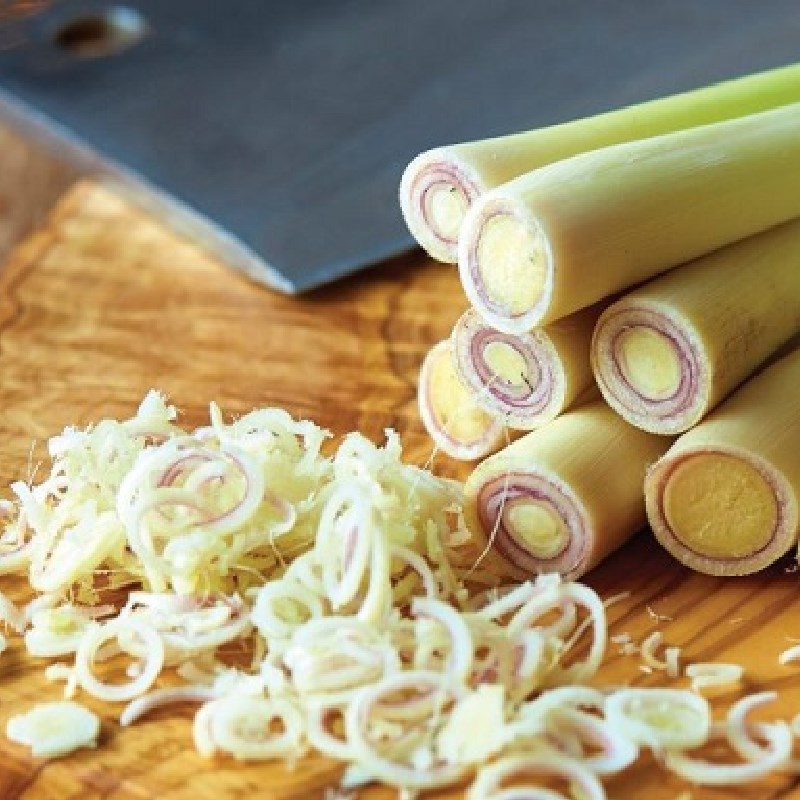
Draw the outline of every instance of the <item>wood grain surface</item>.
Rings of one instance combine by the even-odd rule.
[[[409,459],[422,463],[431,450],[416,418],[415,376],[424,350],[445,335],[464,306],[454,269],[414,255],[299,300],[280,296],[254,286],[100,187],[81,183],[64,197],[49,220],[11,254],[0,276],[0,481],[3,485],[29,471],[31,441],[40,443],[69,423],[84,424],[107,415],[128,416],[149,387],[160,387],[184,411],[183,422],[192,426],[205,420],[207,401],[216,397],[228,413],[241,413],[255,406],[277,404],[341,433],[358,428],[375,438],[389,425],[403,433]],[[587,578],[605,596],[629,589],[632,596],[610,610],[614,633],[628,632],[636,643],[658,628],[668,643],[683,646],[685,659],[735,661],[748,669],[742,685],[717,697],[722,708],[743,690],[777,689],[781,698],[769,715],[789,717],[800,711],[800,667],[778,667],[777,656],[800,632],[798,577],[787,560],[755,578],[719,579],[694,575],[673,563],[644,533]],[[31,761],[25,749],[0,738],[0,798],[7,800],[232,800],[240,798],[317,798],[336,781],[340,769],[328,760],[313,756],[290,770],[281,765],[243,766],[223,758],[207,762],[195,754],[190,740],[191,707],[165,709],[122,731],[115,722],[119,707],[88,701],[104,717],[101,747],[52,762]],[[60,697],[60,687],[44,682],[44,662],[29,658],[17,637],[0,659],[0,725],[35,702]],[[644,761],[607,784],[611,799],[673,800],[688,788],[652,762]],[[692,789],[692,799],[800,797],[797,781],[785,775],[743,788]],[[659,678],[642,673],[638,656],[620,656],[613,645],[598,682],[655,685]],[[393,794],[379,786],[360,791],[362,800],[384,800]],[[434,467],[450,474],[464,474],[464,468],[437,456]],[[21,585],[4,578],[1,588],[20,597]]]

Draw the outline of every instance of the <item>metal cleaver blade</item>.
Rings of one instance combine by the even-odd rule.
[[[264,284],[292,293],[315,287],[408,249],[412,244],[399,213],[396,195],[401,169],[418,151],[443,143],[499,134],[546,124],[794,60],[799,26],[795,0],[754,3],[749,0],[676,0],[668,4],[625,1],[591,4],[576,0],[140,0],[116,4],[94,0],[6,0],[0,3],[0,118],[46,159],[61,164],[62,175],[99,175]],[[0,145],[0,195],[3,189],[3,149]]]

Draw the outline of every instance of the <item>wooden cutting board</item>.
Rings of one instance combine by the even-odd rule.
[[[388,425],[402,432],[409,459],[421,464],[431,452],[416,415],[415,380],[424,350],[445,336],[464,306],[455,270],[414,255],[299,300],[276,295],[251,284],[100,187],[83,182],[65,194],[48,220],[10,255],[0,277],[0,483],[28,474],[31,440],[41,443],[66,425],[131,414],[148,387],[161,387],[184,412],[182,421],[191,427],[205,421],[208,400],[218,399],[228,414],[274,403],[340,433],[359,428],[376,439]],[[777,656],[800,632],[799,581],[788,560],[756,578],[720,579],[694,575],[673,563],[645,532],[586,579],[605,596],[630,589],[630,599],[612,607],[613,633],[629,633],[637,643],[656,628],[691,661],[721,660],[742,663],[748,671],[738,691],[779,690],[780,700],[770,712],[787,718],[800,711],[800,667],[778,667]],[[7,800],[230,800],[237,798],[317,798],[336,782],[340,769],[330,760],[313,756],[291,771],[278,764],[243,766],[223,758],[207,762],[194,752],[190,737],[191,707],[177,707],[152,714],[125,731],[115,723],[119,707],[88,701],[104,718],[101,746],[51,763],[31,761],[25,749],[0,738],[0,798]],[[60,688],[43,680],[43,662],[28,657],[17,637],[0,657],[0,724],[37,701],[60,697]],[[652,762],[643,762],[608,784],[613,799],[674,800],[687,788]],[[692,789],[692,799],[800,797],[797,779],[777,777],[745,788]],[[612,645],[600,682],[655,685],[660,679],[641,673],[639,656],[620,656]],[[394,793],[376,786],[358,793],[365,800],[391,798]],[[462,467],[438,456],[434,467],[450,474],[465,474]],[[0,588],[15,594],[21,585],[2,578]],[[719,696],[722,707],[738,694],[733,691]]]

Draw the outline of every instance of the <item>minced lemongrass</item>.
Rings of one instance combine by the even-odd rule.
[[[603,779],[634,763],[642,745],[666,754],[667,766],[703,781],[740,783],[786,765],[783,727],[758,723],[752,741],[745,714],[763,701],[758,695],[732,708],[727,730],[731,744],[754,759],[722,772],[685,754],[710,736],[706,701],[691,691],[652,689],[599,690],[586,684],[595,677],[610,637],[604,609],[626,593],[604,602],[587,586],[549,574],[513,587],[501,587],[490,563],[464,526],[461,485],[402,462],[399,438],[389,430],[383,448],[351,433],[330,456],[322,452],[327,433],[278,409],[259,409],[228,424],[213,403],[210,425],[184,432],[163,397],[151,391],[132,420],[106,420],[86,430],[68,429],[50,441],[51,470],[39,484],[13,484],[16,501],[1,505],[0,572],[26,572],[36,595],[22,610],[0,596],[0,616],[37,657],[66,659],[46,667],[47,680],[64,681],[67,697],[80,691],[109,702],[127,702],[119,721],[128,726],[152,711],[175,703],[200,703],[192,726],[195,746],[202,755],[227,754],[237,759],[294,761],[310,747],[345,763],[345,787],[381,780],[409,793],[450,785],[477,773],[467,796],[503,800],[519,796],[552,800],[560,795],[530,782],[540,775],[567,781],[576,796],[601,799]],[[92,719],[69,704],[50,708],[44,716],[57,736],[34,752],[55,755],[96,741]],[[665,648],[663,662],[654,655],[661,637],[646,639],[641,654],[671,675],[677,672],[678,648]],[[118,658],[128,659],[122,682],[107,680],[99,666]],[[230,667],[224,653],[230,648],[248,652],[249,668]],[[21,721],[9,733],[33,744],[38,733]],[[159,687],[156,680],[169,668],[184,683]],[[122,608],[104,601],[119,589],[128,589]],[[610,640],[639,650],[626,634]]]

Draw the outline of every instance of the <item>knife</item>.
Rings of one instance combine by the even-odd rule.
[[[122,4],[85,0],[14,0],[0,4],[0,124],[30,148],[32,166],[39,160],[63,181],[86,173],[99,177],[264,284],[291,294],[313,288],[409,249],[413,245],[398,211],[396,192],[402,168],[417,152],[435,145],[535,127],[795,60],[800,24],[795,1],[680,0],[667,4],[614,0],[588,4],[577,0],[252,0],[131,0]],[[0,152],[0,195],[9,170]],[[23,189],[14,202],[30,203]],[[22,209],[19,219],[36,216]]]

